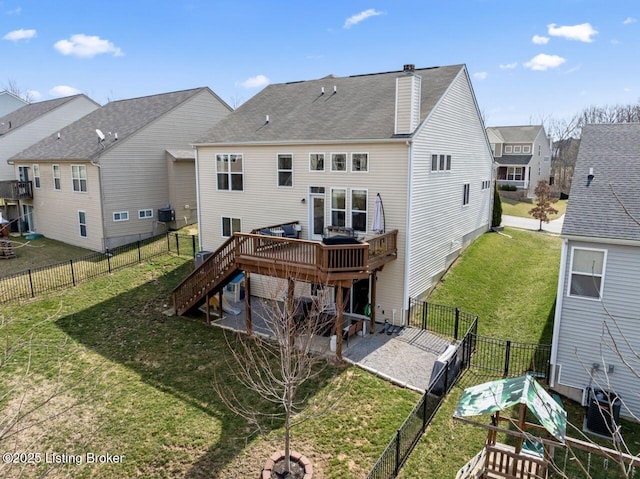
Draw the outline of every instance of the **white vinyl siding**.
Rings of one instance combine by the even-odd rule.
[[[293,187],[293,158],[291,154],[278,154],[277,159],[277,183],[279,187]]]
[[[128,221],[129,219],[129,215],[128,211],[123,211],[119,212],[114,212],[113,215],[113,220],[114,222],[123,221]]]

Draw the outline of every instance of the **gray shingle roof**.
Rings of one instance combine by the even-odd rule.
[[[60,130],[60,140],[55,133],[12,157],[11,160],[82,160],[93,159],[107,149],[122,143],[126,138],[200,92],[209,88],[204,87],[193,89],[111,102]],[[106,135],[113,133],[100,144],[95,129],[99,129]],[[116,132],[118,136],[117,142],[115,138]]]
[[[166,150],[175,160],[195,160],[195,151],[192,149],[168,149]]]
[[[532,142],[534,141],[542,127],[541,125],[525,125],[521,126],[488,127],[487,130],[491,131],[503,139],[505,143]]]
[[[562,234],[621,239],[640,240],[640,225],[631,219],[624,208],[640,222],[640,122],[627,124],[611,124],[587,125],[582,130],[582,137],[570,192],[568,206],[562,230]],[[591,167],[595,176],[588,187],[586,183]]]
[[[504,155],[500,157],[494,157],[495,162],[501,165],[528,165],[533,155]]]
[[[50,100],[28,104],[14,111],[7,114],[0,118],[0,135],[6,134],[63,105],[79,97],[86,97],[86,95],[81,94],[67,97]]]
[[[403,72],[388,72],[375,74],[344,77],[329,76],[318,80],[269,85],[233,112],[196,142],[200,144],[215,143],[278,142],[299,141],[329,141],[394,138],[395,104],[395,92],[396,78]],[[421,122],[426,117],[458,74],[464,69],[464,65],[449,66],[414,70],[422,77],[421,106]],[[270,123],[265,122],[267,114]],[[322,86],[325,93],[321,94]]]

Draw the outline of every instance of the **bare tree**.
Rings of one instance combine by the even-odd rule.
[[[30,90],[22,90],[18,85],[16,81],[12,79],[10,79],[1,87],[5,90],[21,98],[28,103],[32,103],[35,100]]]
[[[259,308],[252,308],[252,314],[261,324],[255,327],[256,334],[237,334],[227,337],[229,356],[232,360],[229,369],[232,378],[216,377],[214,386],[222,401],[232,410],[260,430],[265,422],[271,424],[276,420],[284,420],[284,462],[280,477],[287,477],[291,469],[291,431],[295,426],[325,413],[334,407],[347,390],[347,383],[341,381],[316,393],[313,400],[313,407],[309,407],[309,394],[304,392],[303,386],[327,373],[327,369],[330,364],[324,354],[329,348],[328,338],[321,337],[333,328],[335,311],[326,300],[328,288],[321,288],[322,293],[308,303],[294,298],[294,279],[277,281],[270,299],[262,301]],[[237,383],[245,389],[258,396],[260,401],[246,394],[239,395],[230,384]],[[263,403],[271,404],[275,409],[267,411]],[[326,344],[318,349],[320,343]]]
[[[555,199],[551,198],[551,191],[548,182],[545,180],[540,180],[534,191],[537,198],[536,206],[528,212],[532,217],[539,220],[539,231],[542,231],[542,225],[543,221],[547,223],[550,221],[548,215],[558,213],[557,209],[553,208],[552,204],[558,201]]]

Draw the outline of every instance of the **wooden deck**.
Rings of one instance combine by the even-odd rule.
[[[327,245],[321,242],[278,237],[251,233],[236,233],[174,289],[173,295],[175,312],[180,315],[195,306],[207,296],[221,289],[240,271],[313,283],[350,287],[353,280],[367,278],[370,274],[383,268],[385,264],[397,258],[397,229],[387,233],[375,236],[363,243],[340,245]]]

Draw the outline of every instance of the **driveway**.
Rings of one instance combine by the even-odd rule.
[[[502,215],[502,221],[501,225],[523,229],[539,231],[540,221],[532,218],[526,218],[506,215]],[[561,232],[564,219],[564,215],[559,218],[548,223],[542,223],[542,227],[543,231],[556,234],[560,234]]]

